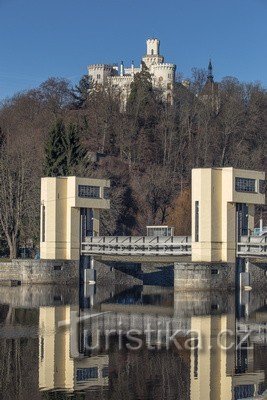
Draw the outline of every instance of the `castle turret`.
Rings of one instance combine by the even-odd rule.
[[[154,38],[150,39],[148,39],[146,43],[147,43],[147,54],[143,57],[142,61],[145,63],[148,68],[152,65],[157,64],[163,63],[164,61],[164,57],[159,54],[160,45],[160,41],[158,39]]]
[[[175,80],[175,77],[176,65],[171,63],[163,63],[159,64],[151,65],[150,72],[152,75],[153,86],[163,91],[163,98],[165,98],[169,104],[173,102],[173,88]]]
[[[88,66],[88,71],[89,79],[93,82],[98,85],[102,85],[107,81],[107,77],[111,76],[112,74],[113,68],[111,65],[103,64],[94,64]]]
[[[146,43],[147,43],[147,55],[159,55],[160,41],[157,39],[148,39]]]
[[[123,61],[121,61],[120,70],[120,76],[124,76],[124,65]]]

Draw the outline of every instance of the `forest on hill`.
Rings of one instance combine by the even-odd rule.
[[[17,256],[18,248],[32,242],[35,247],[39,244],[40,178],[45,175],[54,176],[77,174],[81,176],[100,177],[111,179],[111,211],[102,213],[101,234],[143,234],[147,225],[167,223],[175,226],[175,234],[190,234],[190,189],[191,169],[195,167],[218,167],[229,166],[252,169],[267,170],[266,157],[267,129],[267,92],[259,83],[240,83],[237,79],[229,77],[220,82],[218,93],[203,95],[206,82],[205,71],[194,69],[191,80],[186,87],[180,82],[175,83],[172,106],[163,102],[160,93],[152,89],[151,77],[144,67],[142,72],[136,75],[131,87],[131,93],[126,106],[122,108],[118,92],[109,86],[99,87],[88,93],[90,83],[85,75],[75,88],[67,80],[60,78],[50,78],[35,89],[20,93],[1,103],[0,112],[0,255],[9,254],[13,258]]]

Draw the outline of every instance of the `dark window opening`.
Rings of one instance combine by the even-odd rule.
[[[102,377],[104,378],[109,376],[109,367],[107,366],[103,368],[102,373]]]
[[[55,265],[54,267],[54,271],[61,271],[62,270],[62,266],[60,265]]]
[[[44,339],[45,338],[41,337],[40,350],[41,359],[43,360],[44,358]]]
[[[249,232],[248,231],[248,205],[243,203],[238,203],[236,204],[237,220],[237,237],[243,236],[247,236]]]
[[[267,181],[263,180],[259,180],[259,193],[261,194],[265,194],[267,190]]]
[[[196,201],[195,204],[195,242],[199,242],[199,201]]]
[[[243,384],[245,385],[240,385],[235,387],[234,390],[234,398],[235,400],[249,398],[249,397],[251,398],[254,396],[255,390],[254,384]]]
[[[103,191],[103,195],[104,199],[110,199],[110,188],[108,187],[104,187]]]
[[[81,212],[81,238],[82,242],[84,241],[86,237],[93,236],[93,226],[94,218],[93,209],[89,208],[82,208],[80,212]]]
[[[238,192],[246,192],[255,193],[256,191],[256,181],[255,179],[243,178],[238,178],[238,176],[235,180],[235,190]]]
[[[46,206],[42,205],[42,242],[45,242],[45,232],[46,234],[45,229],[45,207]]]
[[[217,269],[212,269],[211,272],[212,275],[218,275],[219,274],[219,270]]]
[[[78,196],[84,198],[95,198],[99,199],[100,197],[100,187],[96,186],[80,185],[78,187]]]
[[[217,304],[212,304],[211,306],[211,310],[214,311],[215,311],[219,309],[219,305]]]
[[[198,344],[198,340],[199,339],[195,338],[194,343],[194,378],[197,379],[198,377],[198,346],[199,342]]]
[[[81,368],[77,369],[76,374],[76,376],[77,382],[86,381],[92,379],[94,379],[98,377],[98,368],[96,367],[93,367],[89,368]]]

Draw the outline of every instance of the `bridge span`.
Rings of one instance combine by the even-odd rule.
[[[111,255],[122,256],[126,255],[131,256],[191,256],[192,253],[191,236],[169,236],[163,237],[157,236],[153,237],[149,236],[97,236],[95,237],[86,237],[84,242],[81,243],[81,251],[82,255]],[[258,258],[267,257],[267,235],[265,236],[241,236],[237,243],[236,256],[243,258]]]

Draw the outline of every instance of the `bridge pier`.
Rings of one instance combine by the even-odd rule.
[[[86,255],[82,255],[80,258],[79,268],[80,270],[80,284],[82,284],[95,283],[96,279],[96,273],[94,267],[94,260],[93,256]]]
[[[187,263],[176,262],[174,265],[174,290],[181,291],[218,290],[234,290],[236,285],[235,272],[236,269],[235,264],[227,263],[209,263],[185,262]]]
[[[240,288],[244,290],[244,286],[250,286],[253,290],[258,291],[262,291],[267,289],[267,262],[266,258],[261,260],[255,260],[245,259],[243,260],[244,264],[243,272],[241,273],[240,280]]]

